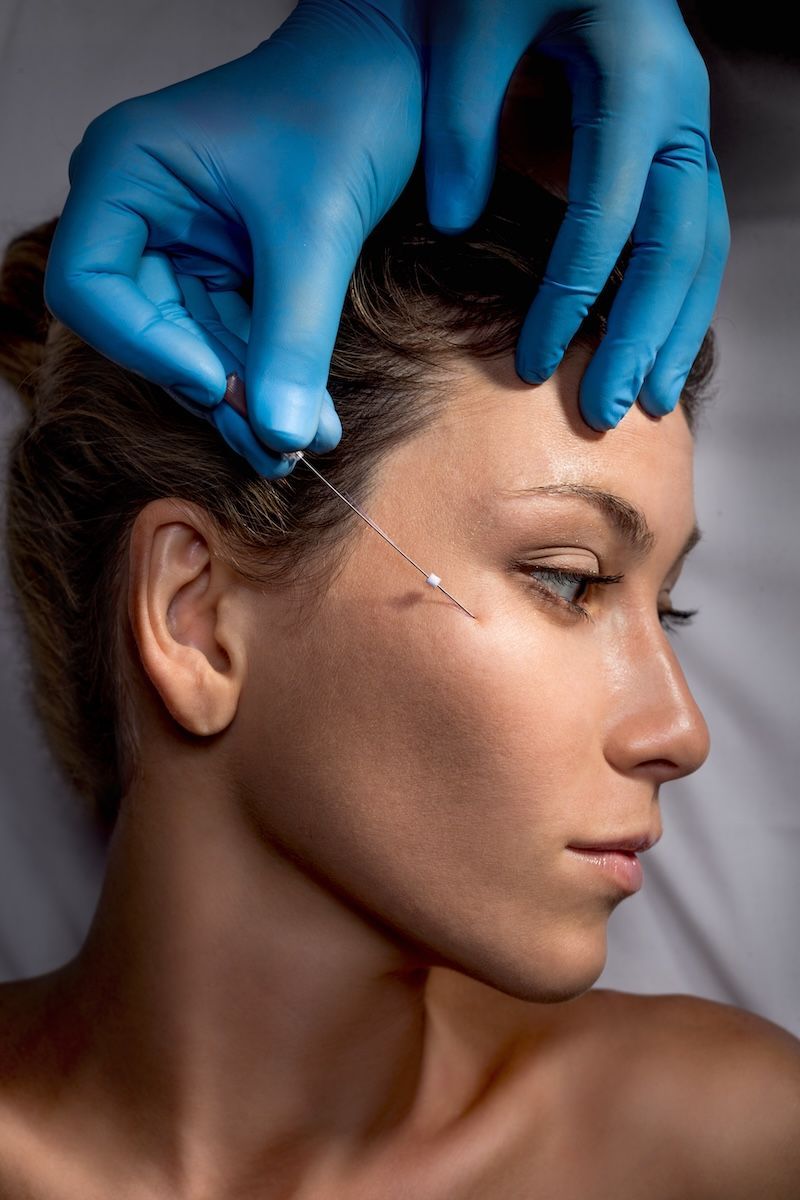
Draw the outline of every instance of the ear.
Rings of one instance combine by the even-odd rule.
[[[169,499],[159,499],[148,504],[138,515],[132,527],[129,550],[128,613],[143,666],[173,718],[191,733],[206,736],[223,731],[234,718],[244,682],[246,666],[245,612],[242,584],[231,567],[213,553],[209,536],[210,520],[198,506]]]

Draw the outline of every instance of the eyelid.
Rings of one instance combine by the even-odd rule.
[[[526,568],[528,584],[536,590],[538,594],[561,610],[567,609],[586,620],[593,621],[591,613],[584,607],[576,602],[569,601],[555,593],[535,579],[533,572],[537,571],[575,583],[583,583],[590,587],[594,584],[607,585],[621,582],[625,577],[624,572],[611,576],[598,573],[575,571],[546,564],[535,564],[525,563],[519,565]],[[674,632],[681,626],[689,624],[698,613],[699,609],[689,610],[678,610],[671,607],[658,610],[659,620],[664,630]]]
[[[554,566],[550,564],[530,563],[519,564],[526,569],[528,582],[538,593],[561,609],[565,608],[586,620],[593,621],[592,616],[586,608],[576,602],[570,601],[558,595],[535,578],[533,572],[537,571],[568,582],[581,583],[589,587],[596,585],[609,585],[621,582],[625,578],[624,573],[613,575],[607,575],[597,572],[578,571]]]

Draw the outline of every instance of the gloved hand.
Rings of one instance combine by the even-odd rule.
[[[402,0],[403,28],[362,0],[302,0],[283,25],[249,54],[192,78],[112,107],[91,122],[70,161],[71,189],[56,230],[45,276],[45,301],[53,313],[104,355],[169,390],[192,410],[211,419],[229,444],[267,478],[290,471],[280,452],[307,447],[324,453],[341,440],[341,425],[325,385],[347,286],[365,237],[398,197],[413,169],[420,147],[423,87],[413,6]],[[221,353],[221,345],[233,346],[211,298],[223,291],[229,315],[233,292],[252,279],[253,293],[249,340],[232,347],[233,359],[247,357],[243,369]],[[249,424],[222,400],[226,373],[235,368],[245,379]]]
[[[655,414],[672,408],[713,312],[729,238],[723,194],[708,137],[707,74],[673,0],[597,0],[589,6],[536,0],[302,0],[283,26],[250,54],[168,88],[119,104],[91,122],[70,163],[71,190],[55,236],[44,286],[50,309],[103,353],[207,410],[225,438],[263,474],[286,474],[286,463],[274,451],[334,448],[342,429],[324,386],[346,287],[364,239],[406,185],[419,149],[424,65],[429,70],[425,128],[430,217],[441,229],[463,230],[480,214],[493,176],[499,111],[510,74],[534,37],[540,50],[564,60],[573,90],[575,135],[568,212],[542,288],[521,333],[516,368],[532,382],[552,373],[588,306],[601,289],[633,224],[637,250],[612,313],[608,336],[590,365],[580,393],[584,417],[596,428],[611,428],[635,399],[639,385],[659,355],[641,400]],[[230,291],[253,277],[253,317],[245,367],[249,419],[231,437],[229,405],[220,405],[226,373],[213,342],[219,326],[192,317],[179,292],[156,306],[135,282],[144,247],[165,252],[181,277],[199,278],[207,292]],[[427,64],[419,57],[428,20]]]
[[[484,207],[494,174],[499,116],[508,82],[521,56],[535,39],[537,52],[562,62],[571,88],[573,138],[567,212],[554,245],[543,282],[524,322],[516,353],[516,371],[528,382],[541,382],[552,374],[590,305],[602,289],[628,237],[633,233],[634,250],[610,314],[607,334],[589,364],[580,387],[580,407],[586,423],[598,430],[613,428],[636,400],[653,416],[673,410],[712,317],[729,248],[729,223],[718,167],[709,139],[709,88],[706,67],[673,0],[433,0],[429,6],[430,69],[424,119],[425,161],[430,221],[442,230],[461,231],[473,223]]]

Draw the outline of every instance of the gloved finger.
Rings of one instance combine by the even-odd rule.
[[[266,478],[279,478],[290,474],[297,462],[288,460],[279,453],[271,451],[260,444],[249,424],[231,405],[223,402],[210,412],[210,419],[228,445],[248,462],[259,475]]]
[[[236,293],[208,293],[203,282],[195,277],[176,274],[175,278],[182,292],[184,303],[209,344],[223,363],[227,375],[235,373],[244,381],[247,343],[227,327],[217,306],[224,295],[229,297]],[[230,404],[223,402],[208,413],[208,418],[231,448],[246,459],[261,476],[277,479],[291,472],[294,464],[260,444],[246,417]],[[308,448],[316,452],[325,452],[337,444],[341,437],[341,425],[331,403],[323,411],[316,436]],[[228,298],[227,308],[241,317],[247,306],[243,298],[237,296],[241,306]],[[223,299],[220,306],[227,307]]]
[[[454,15],[447,0],[442,0],[429,7],[429,54],[423,142],[428,214],[431,224],[444,233],[459,233],[473,224],[484,210],[495,174],[500,116],[507,86],[528,39],[507,27],[512,15],[507,13],[502,38],[488,36],[479,26],[492,15],[491,8],[458,9],[458,37],[453,37]]]
[[[211,350],[222,363],[226,376],[232,372],[243,374],[243,360],[246,355],[246,345],[223,324],[217,310],[211,302],[202,281],[193,276],[185,276],[177,273],[168,257],[160,251],[146,251],[142,258],[136,281],[144,293],[165,317],[179,327],[185,329]]]
[[[299,221],[290,231],[262,226],[251,229],[254,251],[253,309],[245,378],[249,421],[259,440],[271,449],[286,452],[308,447],[318,430],[326,389],[327,378],[346,291],[362,242],[362,234],[348,228],[343,216],[337,227],[325,227],[325,237],[318,232],[321,223],[317,220]]]
[[[706,239],[708,188],[705,139],[700,135],[693,144],[675,146],[658,154],[652,164],[632,236],[633,248],[625,274],[609,313],[607,332],[588,365],[580,384],[580,408],[585,421],[595,430],[613,429],[637,399],[643,382],[671,332],[698,271],[703,255]]]
[[[200,277],[210,291],[241,289],[253,276],[250,241],[245,230],[221,214],[211,214],[206,210],[200,209],[193,218],[190,226],[181,239],[170,238],[165,248],[179,273]],[[192,242],[185,240],[191,236]]]
[[[171,316],[178,324],[182,321],[199,330],[199,334],[219,356],[227,375],[234,373],[243,379],[247,345],[223,323],[202,282],[195,277],[176,274],[166,255],[146,251],[139,276],[143,288],[159,307],[171,303],[176,306]],[[294,464],[260,446],[245,418],[228,403],[222,402],[211,409],[204,410],[183,402],[180,395],[172,395],[195,415],[212,423],[229,447],[243,457],[264,477],[275,478],[289,474]],[[176,293],[180,298],[180,303],[191,316],[181,317],[175,297]]]
[[[187,304],[193,317],[208,336],[210,345],[218,354],[225,367],[226,375],[234,371],[245,380],[251,318],[249,304],[236,292],[223,292],[207,291],[203,281],[191,276],[176,275]],[[326,389],[321,407],[318,428],[313,439],[307,448],[316,453],[325,453],[333,449],[342,438],[342,426],[330,396]],[[260,455],[252,456],[248,452],[246,456],[257,470],[262,460]],[[225,349],[234,357],[231,361],[225,356]],[[237,438],[241,443],[242,435],[237,428]],[[230,328],[231,323],[238,329],[238,334]]]
[[[177,271],[183,274],[196,276],[201,279],[209,290],[233,290],[242,287],[251,276],[250,271],[246,274],[233,266],[229,261],[224,261],[196,251],[190,251],[171,245],[167,248],[169,256]]]
[[[221,362],[184,321],[176,322],[149,299],[136,281],[148,237],[147,221],[127,207],[117,207],[111,198],[95,195],[92,172],[78,179],[70,192],[56,228],[46,270],[44,287],[46,306],[85,341],[112,360],[167,389],[179,391],[195,403],[206,406],[218,403],[225,391],[225,373]]]
[[[125,195],[115,194],[111,201],[117,209],[124,208],[138,213],[148,227],[148,249],[166,251],[178,273],[200,276],[213,289],[237,288],[252,277],[252,254],[246,230],[237,222],[207,203],[166,164],[143,155],[128,162],[124,161],[135,138],[134,125],[143,130],[153,118],[136,108],[138,101],[127,100],[92,121],[70,157],[68,172],[72,188],[88,195],[110,193],[109,179],[124,178]]]
[[[245,299],[236,291],[221,290],[210,293],[210,298],[226,327],[240,339],[245,345],[249,342],[251,323],[251,308]]]
[[[209,345],[222,361],[226,375],[234,371],[243,378],[248,345],[223,321],[218,308],[212,300],[203,281],[192,275],[186,275],[176,271],[175,276],[187,309],[195,323],[199,326]]]
[[[291,473],[297,462],[287,460],[283,454],[271,451],[258,441],[248,421],[234,408],[223,402],[210,412],[209,418],[232,449],[245,458],[258,474],[266,478],[279,478]],[[321,422],[319,433],[306,449],[316,453],[324,453],[341,438],[341,426],[335,413],[332,427]]]
[[[639,402],[646,411],[656,416],[671,412],[678,404],[682,390],[712,319],[718,298],[730,246],[730,223],[719,168],[712,147],[707,144],[708,209],[707,230],[703,259],[672,331],[658,354],[654,367],[644,382]]]
[[[226,374],[243,372],[241,359],[247,347],[221,325],[217,311],[210,303],[202,283],[195,278],[178,275],[168,257],[160,251],[145,251],[137,273],[136,282],[150,301],[175,325],[188,331],[201,342],[205,342],[221,361]],[[212,423],[213,409],[194,403],[172,389],[165,389],[168,395],[195,416]]]
[[[590,307],[606,283],[637,219],[655,148],[649,149],[649,124],[617,116],[612,122],[597,119],[594,109],[598,102],[586,85],[575,85],[572,113],[579,112],[582,118],[575,128],[568,191],[568,206],[552,248],[542,282],[523,323],[516,351],[516,369],[522,380],[540,384],[552,374]],[[588,95],[580,97],[582,88]]]

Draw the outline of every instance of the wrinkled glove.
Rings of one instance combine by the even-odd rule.
[[[433,0],[429,7],[430,72],[424,118],[425,160],[430,221],[440,229],[458,231],[473,223],[484,207],[494,174],[499,116],[507,84],[522,54],[535,41],[536,52],[561,61],[571,89],[573,137],[567,211],[549,259],[545,277],[521,330],[516,355],[517,372],[528,382],[540,382],[552,375],[588,309],[605,284],[626,241],[632,232],[633,254],[611,310],[607,334],[589,364],[580,387],[580,406],[585,421],[598,431],[614,427],[637,399],[652,416],[673,410],[712,317],[729,248],[729,223],[718,167],[709,139],[709,83],[705,65],[674,0],[567,0]]]
[[[264,475],[274,477],[290,471],[280,452],[306,447],[324,453],[341,440],[341,425],[325,385],[347,286],[365,237],[398,197],[413,170],[421,139],[422,74],[412,20],[402,29],[369,4],[337,0],[304,0],[274,34],[245,56],[156,92],[121,102],[92,121],[70,160],[71,189],[56,230],[45,277],[45,300],[54,314],[103,354],[164,388],[216,424],[226,441]],[[245,378],[249,423],[223,400],[228,372],[235,369]],[[230,295],[252,279],[253,291],[249,340],[242,346],[243,319]],[[222,312],[212,303],[217,292],[226,293]]]
[[[70,162],[70,190],[48,263],[44,295],[52,311],[104,354],[166,388],[215,423],[228,442],[265,476],[288,473],[280,452],[304,447],[323,452],[338,444],[342,428],[325,385],[345,291],[364,239],[402,191],[419,151],[426,71],[425,160],[431,221],[442,230],[461,231],[479,216],[494,177],[499,114],[508,79],[529,45],[564,62],[573,93],[574,134],[569,207],[541,289],[523,326],[516,368],[531,383],[551,375],[633,228],[635,251],[603,341],[581,384],[581,412],[594,428],[611,428],[634,401],[646,376],[641,403],[656,415],[673,408],[713,312],[729,240],[723,192],[708,138],[708,75],[673,0],[599,0],[589,6],[525,0],[303,0],[282,26],[250,54],[170,87],[114,106],[91,123]],[[229,331],[214,294],[231,293],[253,279],[252,323],[243,345],[239,323],[232,368]],[[137,280],[145,247],[168,257],[174,286],[165,287],[162,268],[156,302]],[[231,368],[245,374],[249,422],[221,400]]]

